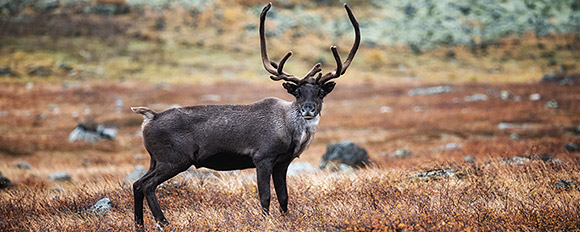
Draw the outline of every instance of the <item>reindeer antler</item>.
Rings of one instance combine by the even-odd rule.
[[[299,84],[301,80],[294,76],[283,71],[283,67],[285,63],[293,53],[290,51],[282,58],[278,66],[274,61],[269,60],[267,53],[267,50],[265,36],[265,31],[264,27],[266,15],[273,3],[268,3],[263,9],[260,15],[260,27],[259,31],[260,35],[260,43],[262,60],[264,67],[270,74],[275,75],[270,77],[272,80],[276,81],[283,80]]]
[[[284,64],[292,54],[291,50],[281,59],[279,64],[269,59],[267,53],[267,49],[265,37],[265,21],[267,13],[273,4],[268,3],[263,9],[260,15],[260,26],[259,30],[260,36],[260,42],[262,62],[266,70],[271,74],[270,78],[275,81],[283,80],[297,84],[301,84],[306,82],[322,84],[332,79],[337,78],[346,72],[346,70],[350,65],[358,49],[360,42],[360,32],[359,25],[354,15],[349,7],[345,3],[344,6],[355,31],[355,41],[346,60],[342,63],[336,46],[331,46],[330,48],[337,64],[337,68],[334,71],[327,73],[323,76],[319,74],[317,78],[313,78],[317,73],[321,72],[321,64],[317,63],[302,79],[300,79],[293,75],[283,71]]]
[[[354,15],[348,5],[344,4],[346,10],[349,18],[354,28],[355,32],[355,40],[353,45],[346,60],[342,64],[336,46],[331,46],[331,50],[337,64],[337,68],[334,71],[327,73],[318,80],[318,84],[323,84],[328,81],[339,77],[344,74],[350,65],[357,51],[360,44],[360,30],[359,25]]]

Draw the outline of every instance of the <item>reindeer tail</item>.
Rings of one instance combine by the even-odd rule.
[[[136,113],[142,114],[145,120],[150,120],[154,119],[157,114],[156,112],[146,107],[131,107],[131,110]]]

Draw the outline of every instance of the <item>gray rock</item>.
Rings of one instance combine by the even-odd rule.
[[[543,75],[540,82],[543,83],[548,83],[559,82],[563,77],[561,75],[551,74],[546,74],[544,75]]]
[[[27,162],[20,162],[22,163],[18,163],[16,166],[17,168],[22,169],[32,169],[31,165]]]
[[[11,184],[12,186],[12,182],[9,179],[5,177],[0,173],[0,189],[6,188],[10,186]]]
[[[519,138],[519,134],[515,133],[511,133],[510,135],[510,139],[514,140],[518,140]]]
[[[392,108],[388,106],[383,106],[381,107],[380,108],[380,113],[390,113],[392,112]]]
[[[356,171],[356,169],[351,166],[341,163],[338,167],[339,171],[345,174],[355,173]]]
[[[432,170],[424,172],[419,173],[409,176],[410,178],[422,180],[426,181],[433,180],[437,180],[447,178],[459,178],[459,179],[466,175],[466,172],[462,170],[452,169],[434,169],[436,170]]]
[[[450,86],[434,86],[436,87],[422,88],[416,88],[408,91],[408,95],[410,96],[423,95],[434,95],[438,94],[454,92],[456,90]]]
[[[94,205],[90,208],[90,212],[96,214],[105,214],[111,211],[112,209],[111,200],[108,198],[102,198]]]
[[[32,65],[27,67],[27,71],[28,75],[33,76],[44,77],[49,76],[52,74],[52,70],[48,67],[39,65]]]
[[[497,127],[499,129],[497,130],[515,129],[531,129],[531,126],[530,126],[526,124],[508,123],[499,123]]]
[[[97,4],[86,10],[88,11],[88,12],[101,15],[114,15],[125,14],[129,13],[130,9],[129,5],[123,4]]]
[[[369,162],[369,157],[367,151],[363,148],[350,141],[343,141],[335,144],[331,144],[327,146],[327,150],[321,159],[320,168],[325,170],[330,162],[336,163],[337,165],[341,164],[345,164],[352,167],[358,168],[366,166]]]
[[[454,143],[448,143],[435,149],[436,151],[449,150],[454,150],[461,149],[462,146],[460,144]]]
[[[72,65],[70,63],[63,61],[58,61],[56,65],[57,65],[58,68],[63,70],[67,72],[71,72],[73,69]]]
[[[559,107],[559,105],[557,101],[553,100],[550,101],[545,104],[546,109],[547,108],[552,108],[554,109]]]
[[[464,101],[467,102],[483,101],[487,101],[488,100],[488,96],[484,94],[476,94],[472,95],[464,97]]]
[[[14,72],[9,68],[8,67],[0,66],[0,76],[19,77],[18,76],[18,74]]]
[[[500,93],[500,98],[501,100],[505,100],[509,99],[512,95],[508,91],[504,90],[503,89]]]
[[[527,157],[523,157],[519,156],[517,157],[512,157],[504,158],[504,162],[509,165],[511,166],[518,165],[522,165],[527,163],[531,161],[531,159]]]
[[[411,150],[407,149],[399,149],[389,155],[392,157],[401,158],[405,158],[411,156],[412,153]]]
[[[580,151],[580,149],[579,145],[578,145],[574,143],[567,143],[565,146],[566,151],[571,152],[576,152]]]
[[[537,159],[541,160],[545,162],[560,162],[562,161],[558,159],[553,157],[548,154],[542,154],[538,155],[533,155],[532,158],[537,160]]]
[[[532,101],[537,101],[541,99],[541,95],[538,93],[533,93],[535,94],[532,94],[529,96],[529,100]]]
[[[58,172],[54,173],[51,173],[48,178],[54,181],[70,181],[72,179],[70,175],[68,173],[64,172]]]
[[[69,135],[69,142],[73,142],[79,140],[85,141],[91,143],[95,143],[102,140],[111,140],[115,139],[116,135],[116,129],[112,128],[107,128],[102,125],[96,125],[96,127],[92,126],[88,126],[80,122],[75,128]]]
[[[287,175],[290,176],[296,176],[309,173],[317,172],[318,170],[317,168],[309,163],[305,162],[292,162],[289,166],[287,171]]]
[[[577,187],[577,185],[571,180],[565,179],[563,179],[556,183],[556,189],[562,191],[568,191],[573,189]]]
[[[59,1],[60,0],[37,0],[33,5],[34,9],[41,12],[45,13],[49,12],[58,8],[60,4]]]
[[[542,77],[541,82],[542,83],[556,83],[560,85],[571,85],[580,84],[580,74],[576,73],[565,74],[559,73],[557,74],[546,74]]]
[[[219,95],[211,94],[205,94],[207,95],[202,95],[201,97],[201,101],[212,102],[218,102],[222,99],[221,98]]]
[[[132,173],[127,176],[124,181],[124,182],[126,185],[130,185],[137,180],[143,176],[146,172],[147,171],[143,166],[139,165],[137,166],[136,166]]]
[[[471,156],[465,156],[464,159],[465,162],[468,163],[475,163],[475,158]]]

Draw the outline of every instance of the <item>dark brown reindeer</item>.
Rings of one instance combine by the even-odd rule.
[[[313,137],[319,121],[323,98],[333,90],[335,82],[329,81],[343,75],[351,63],[360,44],[360,32],[357,20],[348,6],[344,5],[355,32],[355,41],[346,60],[342,63],[336,47],[332,45],[331,50],[336,61],[337,69],[322,75],[321,64],[317,63],[302,79],[283,71],[284,64],[293,53],[289,51],[278,64],[268,58],[264,30],[266,14],[271,7],[271,3],[264,7],[260,16],[260,36],[261,54],[264,67],[272,76],[270,78],[275,81],[284,80],[283,87],[296,98],[294,102],[289,102],[276,98],[267,98],[248,105],[200,105],[171,109],[158,113],[146,107],[131,107],[133,111],[143,115],[144,119],[142,126],[144,144],[151,157],[149,171],[133,184],[135,224],[137,230],[143,230],[143,200],[146,199],[159,229],[169,224],[160,207],[155,191],[157,186],[193,165],[197,168],[202,167],[218,170],[233,170],[256,168],[259,198],[263,212],[268,215],[270,202],[270,178],[272,178],[282,213],[287,213],[288,195],[286,181],[286,174],[289,164],[307,148]]]

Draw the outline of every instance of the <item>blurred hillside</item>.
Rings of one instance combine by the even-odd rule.
[[[267,79],[260,62],[258,40],[258,15],[266,1],[248,0],[165,0],[153,1],[131,0],[98,0],[84,1],[54,0],[32,0],[4,1],[0,2],[0,67],[10,72],[0,72],[4,80],[35,80],[39,77],[50,80],[141,80],[178,82],[185,81],[202,82],[220,80],[258,81]],[[580,3],[574,0],[558,1],[505,1],[499,0],[475,1],[430,1],[426,0],[398,1],[377,0],[369,1],[352,0],[346,2],[351,5],[361,25],[362,47],[350,72],[353,81],[371,81],[378,80],[412,82],[523,82],[539,80],[546,73],[577,72],[580,46]],[[300,77],[316,62],[323,63],[325,70],[334,68],[329,46],[336,43],[342,53],[346,53],[352,44],[353,31],[340,1],[330,0],[305,1],[301,0],[279,0],[273,2],[274,6],[267,18],[267,34],[271,56],[278,59],[290,49],[294,54],[286,69]],[[34,70],[45,68],[43,73]]]

